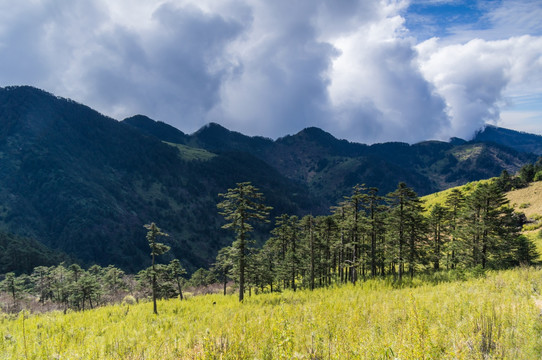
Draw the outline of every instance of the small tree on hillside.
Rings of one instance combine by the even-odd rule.
[[[232,251],[231,247],[226,247],[221,249],[218,253],[214,264],[213,265],[212,269],[216,274],[221,281],[223,285],[223,294],[226,295],[227,293],[227,283],[230,276],[230,273],[233,268],[232,255]]]
[[[219,212],[229,223],[225,224],[222,228],[227,229],[232,229],[236,234],[236,240],[232,246],[235,249],[238,260],[239,274],[239,301],[242,301],[244,297],[246,258],[248,235],[254,229],[250,222],[268,222],[267,217],[271,208],[263,205],[263,194],[259,193],[257,188],[249,182],[242,183],[237,183],[237,187],[233,189],[228,189],[227,194],[219,194],[224,200],[217,205]]]
[[[155,222],[151,222],[153,223],[144,225],[145,228],[149,230],[146,235],[149,245],[151,249],[152,265],[152,287],[153,309],[154,314],[158,315],[157,308],[156,298],[157,286],[157,278],[155,262],[155,257],[163,254],[170,250],[170,247],[162,243],[157,242],[157,236],[170,236],[166,233],[162,232],[160,228],[156,226]]]
[[[14,307],[16,306],[17,302],[17,298],[21,290],[21,286],[20,281],[15,275],[15,273],[11,272],[10,272],[6,274],[4,279],[0,284],[3,290],[11,294],[13,301]]]
[[[179,260],[178,259],[174,259],[169,263],[168,268],[169,274],[173,279],[176,285],[177,285],[177,289],[179,294],[179,300],[183,300],[182,286],[184,280],[181,276],[187,273],[185,269],[182,266]]]

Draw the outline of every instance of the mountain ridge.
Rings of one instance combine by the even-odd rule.
[[[173,250],[162,259],[180,258],[189,271],[208,266],[218,250],[232,241],[232,235],[220,229],[223,222],[216,209],[219,195],[239,182],[250,181],[264,193],[267,203],[274,208],[271,219],[283,213],[302,215],[309,213],[316,215],[328,213],[330,205],[350,194],[352,186],[358,183],[379,187],[382,195],[394,190],[399,181],[405,181],[421,195],[455,184],[498,175],[504,168],[512,172],[527,162],[534,162],[536,156],[491,143],[467,142],[459,144],[431,141],[417,144],[395,143],[364,145],[337,139],[323,130],[312,127],[276,140],[259,137],[250,137],[215,124],[209,125],[192,134],[186,134],[168,125],[141,115],[118,121],[105,116],[86,106],[31,87],[0,88],[0,189],[0,227],[7,232],[39,241],[47,248],[80,260],[84,264],[113,264],[129,271],[139,270],[150,263],[143,224],[153,221],[172,236],[167,239]],[[261,241],[267,234],[264,226],[255,233],[255,241]]]

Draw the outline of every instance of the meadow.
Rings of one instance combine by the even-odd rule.
[[[416,278],[399,286],[389,279],[375,279],[335,288],[253,295],[240,304],[235,295],[211,295],[190,297],[184,301],[174,299],[158,302],[159,316],[153,315],[152,303],[122,304],[80,312],[34,314],[0,315],[0,359],[537,359],[542,355],[542,271],[531,267],[498,272],[443,273],[426,279]]]

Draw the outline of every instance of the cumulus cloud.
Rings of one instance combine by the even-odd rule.
[[[337,125],[341,133],[368,142],[375,141],[398,140],[410,142],[434,137],[442,127],[448,124],[448,118],[444,112],[445,105],[441,98],[433,93],[432,85],[426,81],[418,69],[416,61],[416,53],[413,48],[413,40],[402,35],[403,27],[403,19],[398,16],[387,16],[383,15],[380,21],[359,27],[354,33],[336,39],[333,44],[342,54],[334,60],[330,74],[331,82],[329,90],[334,109],[340,114],[337,119]]]
[[[253,134],[263,133],[269,136],[278,136],[293,132],[322,121],[326,114],[328,104],[326,71],[335,52],[331,45],[317,39],[317,30],[312,21],[318,8],[315,1],[294,1],[267,1],[269,2],[255,1],[251,3],[252,21],[246,32],[228,46],[228,57],[233,64],[238,64],[221,85],[220,101],[209,115],[210,120],[222,122],[231,127]]]
[[[529,0],[507,0],[490,9],[483,20],[493,25],[480,30],[464,27],[455,29],[454,35],[446,39],[431,39],[420,44],[405,26],[404,17],[409,5],[407,0],[304,0],[297,1],[229,0],[160,0],[76,1],[38,0],[30,2],[0,1],[0,86],[29,84],[84,103],[118,119],[140,112],[190,133],[211,120],[247,134],[275,137],[298,131],[307,126],[319,126],[339,137],[366,142],[397,140],[413,142],[430,138],[467,137],[486,121],[497,121],[502,105],[513,101],[515,96],[529,95],[540,83],[540,37],[523,35],[540,27],[537,15],[542,7]],[[503,15],[507,11],[522,19],[522,30],[514,37],[499,35],[494,29],[512,29],[515,25]]]
[[[542,80],[542,37],[523,36],[522,37],[496,41],[489,41],[478,39],[472,40],[464,44],[441,46],[437,39],[431,39],[419,45],[420,67],[427,80],[434,84],[438,92],[446,101],[448,114],[452,120],[449,128],[443,128],[442,131],[466,138],[472,136],[473,131],[487,123],[497,123],[500,118],[500,109],[523,92],[536,90]]]

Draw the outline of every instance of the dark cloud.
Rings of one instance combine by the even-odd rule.
[[[494,40],[496,31],[484,27],[483,34],[492,34],[487,40],[458,44],[432,39],[418,45],[405,27],[403,17],[409,2],[378,0],[302,0],[298,1],[226,0],[218,2],[210,0],[145,0],[89,1],[47,0],[24,2],[0,1],[0,85],[30,84],[86,104],[118,119],[138,113],[167,122],[190,133],[211,120],[245,133],[276,137],[295,132],[307,126],[319,126],[341,137],[366,142],[393,140],[416,141],[431,138],[466,137],[486,121],[497,121],[502,103],[513,90],[524,95],[539,85],[540,72],[540,37],[509,38],[506,46]],[[514,28],[513,21],[502,17],[505,11],[522,17],[527,27],[540,29],[533,13],[539,13],[541,8],[528,1],[503,1],[501,6],[495,6],[482,18],[503,28]],[[472,29],[456,29],[458,36],[473,36]]]

